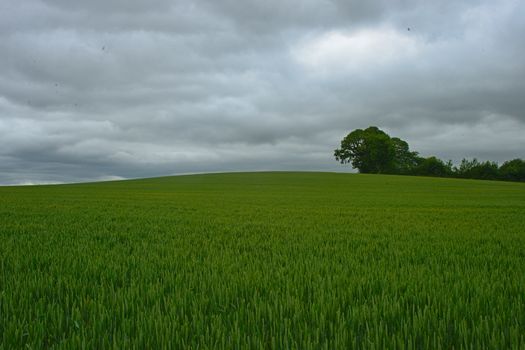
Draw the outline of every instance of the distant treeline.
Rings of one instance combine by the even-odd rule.
[[[495,162],[489,161],[481,162],[476,159],[463,159],[459,166],[454,166],[450,160],[446,162],[433,156],[427,158],[419,156],[418,152],[411,151],[407,142],[395,137],[391,137],[377,127],[372,126],[365,129],[357,129],[348,134],[341,142],[341,148],[334,151],[335,158],[342,163],[349,163],[361,173],[373,173],[446,177],[492,180],[525,181],[525,161],[519,158],[507,161],[500,166]]]

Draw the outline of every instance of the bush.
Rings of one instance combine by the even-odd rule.
[[[491,180],[495,180],[500,178],[498,164],[494,162],[487,161],[483,162],[479,162],[475,157],[474,159],[470,161],[466,159],[463,159],[459,167],[454,169],[455,175],[462,178],[479,179]]]
[[[414,175],[426,176],[430,176],[447,177],[452,175],[452,166],[450,162],[446,163],[433,156],[428,158],[419,158],[419,164],[415,167],[414,171]]]
[[[521,159],[512,159],[514,160],[504,162],[499,169],[499,175],[500,179],[504,180],[515,181],[525,181],[525,161]]]

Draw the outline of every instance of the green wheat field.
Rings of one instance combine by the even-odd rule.
[[[285,173],[275,172],[195,175],[85,184],[18,187],[0,187],[0,349],[83,349],[150,349],[173,348],[216,349],[419,349],[435,348],[478,349],[525,348],[525,183],[331,173]]]

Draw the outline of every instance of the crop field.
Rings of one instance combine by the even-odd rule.
[[[0,187],[0,349],[26,348],[149,349],[171,348],[226,349],[328,349],[525,348],[525,184],[487,181],[327,173],[235,173],[184,176],[87,184],[19,187]]]

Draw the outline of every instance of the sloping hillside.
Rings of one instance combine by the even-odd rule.
[[[377,348],[409,346],[427,348],[502,348],[525,346],[525,184],[517,183],[389,176],[325,173],[235,173],[184,176],[88,184],[0,188],[0,348],[42,347],[75,348],[160,348],[164,346],[206,348]]]

